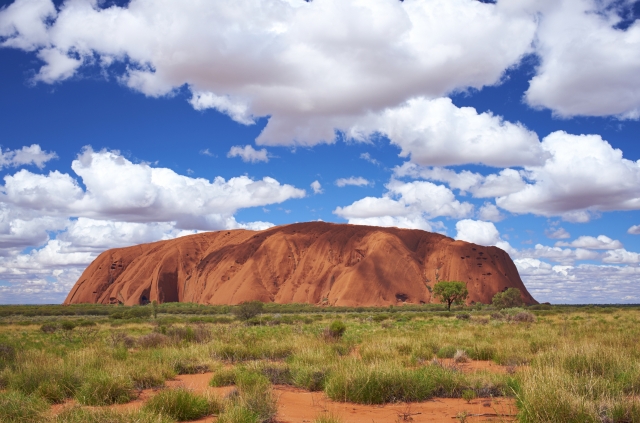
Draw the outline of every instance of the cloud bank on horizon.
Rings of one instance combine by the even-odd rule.
[[[640,117],[640,24],[634,0],[515,0],[488,2],[473,0],[247,0],[204,3],[199,1],[133,0],[121,5],[92,0],[14,0],[0,10],[0,41],[2,52],[21,51],[30,58],[31,76],[24,76],[26,91],[45,86],[56,90],[89,78],[146,96],[149,104],[162,101],[186,102],[195,114],[216,111],[242,127],[255,128],[251,137],[196,150],[193,155],[220,157],[241,166],[264,166],[261,177],[238,171],[232,176],[196,177],[171,165],[149,163],[88,139],[84,148],[69,153],[45,142],[17,145],[4,138],[0,166],[5,173],[0,198],[0,302],[60,302],[83,269],[101,250],[190,234],[198,231],[241,228],[257,230],[272,226],[271,210],[293,211],[287,221],[310,220],[301,208],[312,209],[316,197],[333,206],[319,217],[356,224],[405,227],[443,232],[455,238],[502,248],[512,256],[528,288],[538,300],[565,303],[640,302],[640,254],[626,248],[640,248],[640,161],[625,156],[636,138],[611,141],[601,134],[613,126],[635,125]],[[511,83],[512,73],[534,60],[520,81],[517,121],[481,106],[483,94]],[[337,144],[373,150],[354,154],[354,164],[332,177]],[[299,150],[318,151],[317,169],[287,161]],[[547,238],[533,245],[528,227],[533,219]],[[285,161],[293,174],[285,181],[273,176]],[[572,122],[587,122],[599,132],[576,132]],[[621,214],[635,220],[621,230],[615,217]],[[238,215],[257,216],[252,210],[262,210],[264,219],[238,219]],[[549,115],[553,125],[539,124],[541,114]],[[387,177],[377,184],[374,169]],[[374,156],[374,148],[384,148],[386,154]],[[465,97],[479,106],[463,106]]]

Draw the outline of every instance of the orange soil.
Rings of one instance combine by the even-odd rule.
[[[469,293],[467,302],[489,303],[496,293],[511,287],[519,288],[527,305],[536,303],[524,286],[513,262],[506,252],[496,247],[485,247],[418,230],[310,222],[275,227],[262,231],[234,230],[202,233],[170,240],[105,251],[88,266],[69,293],[64,303],[122,303],[135,306],[149,301],[168,302],[191,302],[205,304],[236,304],[254,300],[279,303],[305,303],[342,306],[381,306],[438,302],[430,294],[437,280],[456,280],[466,282]]]
[[[479,422],[514,422],[517,411],[514,400],[510,398],[479,398],[467,403],[464,399],[436,398],[425,402],[378,405],[365,405],[335,402],[329,399],[321,392],[310,392],[289,386],[275,385],[273,390],[278,402],[278,413],[276,419],[278,423],[297,423],[312,422],[319,416],[326,412],[336,414],[343,422],[354,423],[394,423],[404,421],[444,423],[456,422],[456,416],[463,411],[471,415],[466,421],[474,423]],[[182,387],[200,393],[208,392],[222,397],[235,387],[212,388],[207,385],[213,373],[192,375],[180,375],[174,380],[165,382],[168,389]],[[458,366],[462,371],[469,372],[484,370],[495,372],[506,372],[505,368],[494,363],[481,361],[473,361]],[[142,391],[137,399],[126,404],[114,405],[109,408],[124,410],[138,408],[158,390],[149,389]],[[70,401],[63,405],[57,405],[52,408],[53,413],[58,413],[61,409],[74,403]],[[207,417],[194,422],[197,423],[212,423],[218,420],[214,417]],[[447,366],[447,360],[442,360]],[[491,416],[497,414],[501,416]]]

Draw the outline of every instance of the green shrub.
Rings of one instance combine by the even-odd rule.
[[[167,389],[162,391],[147,401],[143,406],[143,410],[169,416],[174,419],[180,421],[184,421],[195,420],[210,414],[210,408],[208,400],[204,397],[193,393],[185,389],[180,388],[178,389]]]
[[[134,396],[132,391],[133,385],[131,380],[122,376],[116,376],[104,371],[96,371],[88,376],[76,393],[76,398],[80,404],[95,406],[100,406],[126,403],[132,400]]]
[[[240,304],[233,310],[233,314],[240,319],[245,321],[257,316],[263,312],[264,304],[259,301],[252,301],[250,302],[245,302]]]
[[[518,288],[509,288],[504,291],[496,293],[492,300],[492,305],[497,308],[501,309],[517,307],[521,307],[524,303],[521,292]]]
[[[0,392],[0,421],[6,423],[39,423],[44,421],[42,414],[49,409],[49,404],[43,399],[35,395],[27,395],[18,391],[10,390],[8,391]]]

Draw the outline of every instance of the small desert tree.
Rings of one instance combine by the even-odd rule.
[[[469,294],[465,283],[460,281],[440,281],[434,285],[433,292],[434,296],[442,302],[447,304],[448,309],[450,312],[451,304],[463,304]]]
[[[236,316],[242,320],[248,320],[254,317],[263,312],[263,303],[259,301],[251,301],[249,302],[244,302],[238,305],[233,311]]]
[[[496,293],[492,300],[492,305],[499,309],[509,308],[522,306],[525,302],[522,300],[521,291],[517,288],[509,288],[504,291]]]

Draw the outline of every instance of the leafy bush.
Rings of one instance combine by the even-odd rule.
[[[242,320],[248,320],[262,313],[264,306],[263,302],[257,301],[252,301],[250,302],[245,302],[240,304],[233,310],[233,314]]]
[[[496,293],[492,300],[492,305],[497,308],[500,309],[518,307],[524,305],[521,292],[518,288],[509,288],[504,291]]]
[[[175,420],[182,421],[196,420],[210,414],[210,408],[208,400],[204,397],[182,388],[176,389],[167,389],[162,391],[147,401],[143,406],[143,410],[169,416]]]

